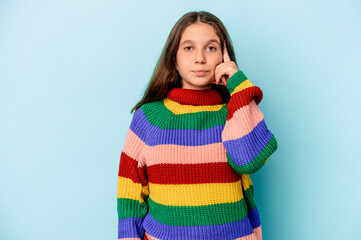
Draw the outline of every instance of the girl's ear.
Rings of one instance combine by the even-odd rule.
[[[175,63],[175,67],[177,71],[178,70],[178,66],[176,61]]]

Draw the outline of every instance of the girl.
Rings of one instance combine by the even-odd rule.
[[[211,239],[228,240],[232,239],[253,240],[262,240],[262,233],[259,215],[254,200],[254,191],[249,175],[259,170],[277,148],[277,142],[272,132],[268,130],[262,113],[258,107],[263,95],[260,88],[252,84],[237,66],[233,49],[228,33],[222,22],[215,16],[207,12],[202,11],[188,13],[181,17],[172,29],[143,98],[131,111],[135,110],[120,158],[117,197],[118,223],[118,239],[158,239],[167,240],[182,239],[186,240]]]

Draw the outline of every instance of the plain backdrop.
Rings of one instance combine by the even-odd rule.
[[[109,0],[95,1],[87,0],[41,1],[1,0],[0,5],[0,113],[0,239],[7,240],[27,239],[77,240],[117,239],[116,189],[119,159],[132,116],[129,111],[141,98],[170,31],[178,19],[188,11],[208,11],[220,18],[228,30],[235,49],[238,66],[252,82],[263,90],[264,97],[259,106],[270,130],[276,135],[279,146],[265,167],[251,176],[255,189],[255,200],[260,214],[264,240],[344,239],[353,240],[360,239],[361,219],[360,155],[361,131],[360,123],[361,111],[361,2],[356,0],[306,0],[288,1],[284,0],[222,1],[123,1]]]

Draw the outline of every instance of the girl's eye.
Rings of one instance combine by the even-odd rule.
[[[215,47],[211,46],[207,47],[213,49],[210,51],[216,51],[217,49]],[[191,46],[187,46],[183,49],[187,50],[191,50],[189,49],[192,48]]]

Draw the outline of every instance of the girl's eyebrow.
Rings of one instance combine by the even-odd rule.
[[[212,39],[206,42],[206,44],[208,44],[212,42],[214,42],[220,45],[220,44],[216,39]],[[188,43],[193,43],[193,41],[191,40],[186,40],[182,42],[181,45]]]

